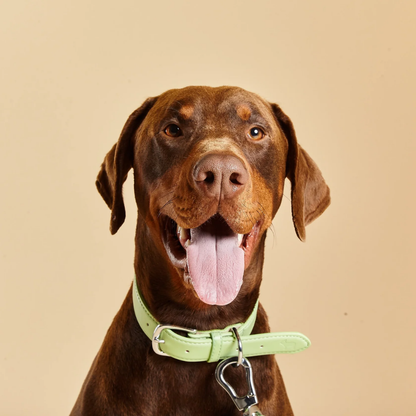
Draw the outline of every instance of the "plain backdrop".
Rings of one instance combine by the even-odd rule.
[[[323,216],[307,228],[307,243],[301,243],[295,236],[290,213],[290,184],[286,184],[284,201],[268,237],[261,300],[268,312],[273,331],[300,331],[312,338],[312,348],[300,354],[277,356],[296,416],[408,416],[416,414],[415,385],[415,223],[416,47],[415,2],[398,0],[329,1],[252,1],[238,0],[185,1],[87,1],[18,0],[0,3],[0,23],[0,416],[51,416],[69,414],[94,357],[113,318],[122,303],[133,276],[133,243],[136,214],[131,179],[124,186],[128,220],[114,237],[108,232],[110,212],[94,188],[95,177],[106,153],[116,141],[127,116],[147,98],[168,89],[190,85],[238,85],[281,105],[294,122],[300,143],[316,161],[332,191],[332,205]]]

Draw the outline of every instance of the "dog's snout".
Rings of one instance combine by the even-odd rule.
[[[202,158],[196,165],[193,174],[193,178],[197,188],[207,196],[223,199],[231,198],[237,196],[244,190],[249,178],[248,173],[242,161],[238,158],[231,155],[211,154]]]

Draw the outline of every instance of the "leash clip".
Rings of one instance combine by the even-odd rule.
[[[215,375],[217,381],[229,395],[239,411],[243,411],[245,416],[260,414],[257,406],[258,402],[253,380],[253,373],[251,363],[244,357],[241,358],[241,363],[245,370],[245,374],[248,387],[248,391],[246,395],[241,397],[237,395],[234,389],[224,378],[224,369],[233,363],[235,367],[239,360],[239,357],[231,357],[220,362],[216,368]]]
[[[153,333],[152,340],[152,347],[154,352],[159,355],[164,356],[171,356],[161,350],[159,344],[161,344],[165,343],[165,340],[160,339],[160,335],[163,330],[168,329],[189,332],[187,333],[192,333],[196,334],[198,331],[195,329],[190,329],[178,326],[172,325],[166,325],[158,324]]]

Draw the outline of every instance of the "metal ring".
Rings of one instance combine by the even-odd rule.
[[[236,362],[235,366],[238,367],[242,364],[243,360],[243,346],[242,341],[240,337],[239,333],[236,327],[232,327],[231,330],[234,334],[237,340],[238,346],[238,355],[237,364]]]

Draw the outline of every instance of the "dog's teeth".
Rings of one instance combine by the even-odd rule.
[[[190,275],[188,271],[184,271],[184,281],[187,283],[192,283],[192,280]]]
[[[238,246],[240,246],[242,242],[244,235],[245,234],[238,234]]]
[[[189,248],[187,247],[191,244],[191,240],[189,239],[187,239],[184,245],[185,248]]]
[[[188,238],[188,230],[183,228],[180,228],[180,238],[183,240],[187,240]]]
[[[181,239],[185,239],[187,234],[186,231],[187,230],[183,228],[178,225],[177,228],[177,234]]]

